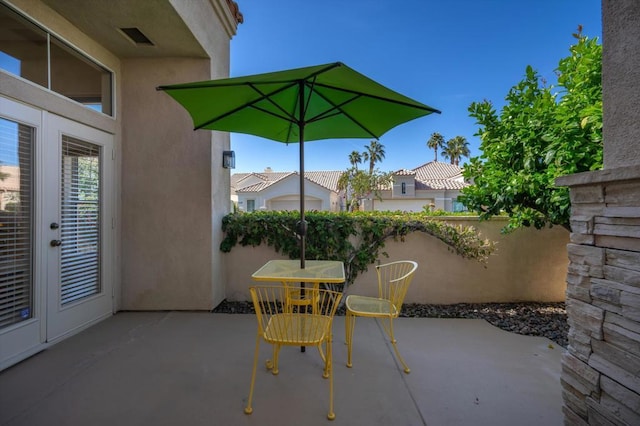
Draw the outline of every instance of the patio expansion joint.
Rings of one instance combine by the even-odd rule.
[[[383,326],[378,318],[376,318],[375,321],[377,325],[388,351],[394,362],[397,368],[397,373],[401,379],[403,384],[409,395],[417,413],[418,413],[421,420],[423,426],[428,426],[419,404],[411,389],[407,380],[407,374],[403,372],[403,368],[400,364],[397,359],[391,343],[388,336],[385,331]]]

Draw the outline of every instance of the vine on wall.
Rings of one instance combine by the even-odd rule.
[[[305,216],[308,226],[305,259],[338,260],[344,262],[347,286],[353,283],[359,274],[366,271],[380,256],[389,256],[383,251],[387,238],[403,241],[405,236],[412,232],[424,232],[444,242],[450,251],[465,258],[485,263],[495,248],[494,242],[487,239],[483,239],[473,227],[454,225],[422,213],[386,212],[353,212],[349,213],[317,212],[307,212]],[[229,253],[236,244],[256,246],[264,244],[271,246],[278,252],[295,259],[300,257],[299,241],[295,232],[299,218],[299,213],[295,211],[261,211],[249,213],[231,213],[222,219],[222,229],[225,235],[220,247],[221,251]]]

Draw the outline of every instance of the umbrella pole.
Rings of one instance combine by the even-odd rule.
[[[303,97],[304,89],[303,83],[300,83],[300,88],[299,105],[300,109],[299,130],[299,157],[300,179],[300,187],[299,191],[300,195],[300,223],[298,229],[300,237],[300,268],[305,269],[306,234],[307,228],[305,218],[305,202],[304,179],[304,125],[303,121],[304,113],[304,95]],[[305,298],[305,283],[301,281],[301,298]],[[306,350],[305,346],[300,347],[301,352],[305,352]]]
[[[300,238],[300,268],[305,270],[305,260],[306,238],[306,232],[307,228],[305,218],[305,202],[304,179],[304,144],[302,136],[303,130],[302,125],[300,129],[301,134],[300,145],[300,191],[299,189],[300,197],[300,223],[298,227],[298,231]]]
[[[300,237],[300,268],[305,269],[306,234],[307,228],[305,218],[305,211],[304,170],[304,126],[305,128],[304,117],[305,113],[304,108],[304,82],[300,81],[299,84],[299,93],[298,97],[299,103],[299,117],[298,121],[299,131],[299,144],[300,190],[300,223],[298,228],[298,232]]]

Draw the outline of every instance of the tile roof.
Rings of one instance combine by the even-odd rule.
[[[416,190],[445,189],[461,189],[470,185],[462,178],[462,169],[457,166],[443,162],[431,161],[411,170],[401,168],[393,173],[399,176],[415,176]],[[299,174],[295,172],[273,172],[239,173],[231,174],[231,183],[232,191],[239,192],[258,192],[289,176]],[[343,171],[306,171],[305,176],[308,181],[315,183],[331,191],[338,192],[338,181]],[[248,184],[251,177],[257,178],[261,181]],[[392,189],[388,187],[383,189]]]
[[[265,189],[287,177],[294,175],[299,176],[298,172],[263,172],[261,173],[239,173],[231,175],[231,188],[237,192],[258,192]],[[311,171],[305,173],[305,178],[309,181],[319,185],[331,191],[338,192],[337,184],[342,171]],[[262,181],[251,184],[246,184],[250,177],[256,177]]]
[[[267,188],[277,182],[295,173],[296,172],[266,172],[264,173],[247,173],[239,179],[235,180],[236,185],[231,187],[237,192],[258,192]],[[257,177],[261,181],[253,183],[248,183],[250,177]],[[234,180],[235,173],[232,177],[232,183]]]
[[[458,166],[443,162],[431,161],[413,169],[416,173],[417,178],[424,181],[434,179],[438,180],[445,179],[460,178],[462,174],[462,169]]]
[[[416,172],[413,170],[401,169],[393,173],[395,174],[393,175],[406,176],[416,175]]]
[[[470,185],[464,181],[462,174],[462,169],[458,166],[443,162],[431,161],[412,170],[416,173],[416,190],[443,189],[461,189]]]
[[[463,181],[459,181],[448,179],[431,179],[423,181],[416,179],[416,184],[415,189],[418,190],[444,189],[462,189],[470,185]]]
[[[305,172],[305,178],[323,187],[335,192],[338,192],[338,181],[343,172],[344,171],[312,171],[308,172]]]
[[[462,189],[470,184],[464,182],[461,168],[452,164],[441,162],[431,161],[411,170],[404,169],[396,170],[393,174],[399,176],[415,176],[415,190],[421,190]],[[382,189],[391,190],[390,186]]]

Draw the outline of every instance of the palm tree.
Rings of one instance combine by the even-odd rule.
[[[435,161],[437,162],[438,151],[439,149],[444,147],[444,143],[445,143],[443,135],[437,132],[433,132],[426,144],[428,148],[433,149],[435,154]]]
[[[358,168],[358,164],[362,162],[362,158],[361,154],[357,151],[352,151],[349,155],[349,161],[352,166],[357,170]]]
[[[365,145],[366,151],[362,153],[363,160],[369,162],[369,174],[372,175],[375,167],[375,163],[379,162],[386,157],[385,156],[384,146],[376,140],[372,140],[368,146]]]
[[[442,154],[446,159],[450,159],[451,164],[458,166],[461,158],[470,156],[469,143],[464,136],[457,136],[453,138],[448,140],[442,152]]]

